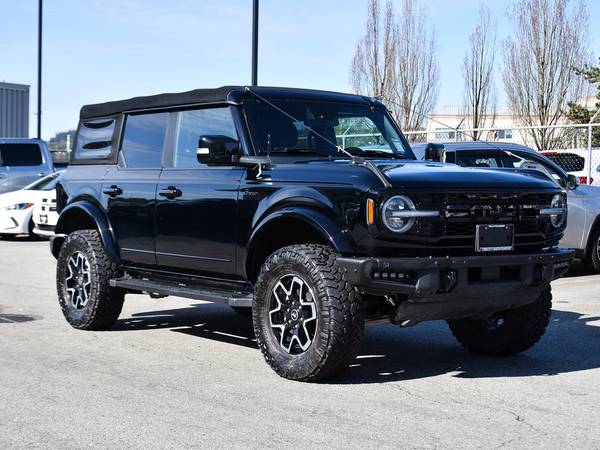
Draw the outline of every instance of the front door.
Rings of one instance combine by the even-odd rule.
[[[118,165],[112,167],[106,175],[102,187],[103,204],[108,212],[108,217],[117,241],[121,260],[125,265],[140,267],[154,267],[156,263],[155,248],[155,231],[156,190],[162,166],[162,158],[165,141],[169,113],[134,114],[126,116]]]
[[[159,180],[157,192],[157,220],[156,251],[157,263],[161,269],[215,278],[235,278],[237,206],[239,185],[245,169],[232,166],[207,166],[198,162],[196,153],[200,136],[217,135],[237,138],[230,108],[224,107],[182,111],[177,113],[169,158]]]

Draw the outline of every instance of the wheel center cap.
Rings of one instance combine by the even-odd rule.
[[[291,315],[291,319],[295,321],[298,320],[299,316],[299,313],[297,309],[293,309],[290,314]]]

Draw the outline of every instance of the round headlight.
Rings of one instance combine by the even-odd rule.
[[[567,218],[567,203],[566,196],[562,194],[558,194],[553,197],[551,204],[551,208],[556,209],[561,209],[563,212],[560,214],[550,214],[550,220],[552,224],[555,228],[559,228],[563,226]]]
[[[407,213],[416,209],[414,204],[410,198],[402,195],[398,195],[390,198],[384,203],[382,211],[382,219],[387,228],[396,233],[403,233],[409,230],[413,226],[416,221],[415,216],[412,217]]]

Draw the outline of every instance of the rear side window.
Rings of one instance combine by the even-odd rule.
[[[0,157],[3,166],[38,166],[44,163],[39,145],[35,144],[27,144],[11,143],[9,144],[0,144]]]
[[[162,153],[167,126],[168,113],[157,113],[153,114],[128,115],[126,119],[121,148],[124,161],[128,168],[157,168],[161,167],[162,159]]]
[[[82,122],[79,128],[77,139],[76,153],[75,154],[76,159],[104,159],[110,157],[112,150],[112,143],[116,125],[116,120],[112,118],[106,119],[100,119]]]
[[[585,159],[577,154],[571,153],[544,153],[544,155],[554,162],[564,170],[567,172],[578,172],[584,170],[585,163]]]

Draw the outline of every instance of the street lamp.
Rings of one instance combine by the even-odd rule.
[[[251,82],[252,86],[257,86],[257,73],[258,51],[258,28],[259,0],[253,0],[253,6],[252,29],[252,69]]]
[[[42,87],[42,6],[43,0],[39,0],[38,3],[38,67],[37,82],[38,86],[37,99],[37,138],[41,140],[41,109]]]

